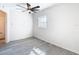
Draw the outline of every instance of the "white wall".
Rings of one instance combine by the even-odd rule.
[[[14,13],[14,11],[11,16],[12,16],[11,25],[11,37],[10,35],[11,41],[25,38],[32,36],[32,22],[31,15],[27,13],[24,12],[24,13],[20,11],[18,11]]]
[[[1,4],[1,5],[5,6],[0,8],[0,9],[6,12],[7,14],[7,16],[6,23],[7,21],[6,26],[6,30],[5,28],[6,36],[6,42],[8,42],[21,39],[26,38],[32,36],[32,19],[30,14],[21,12],[22,11],[16,10],[16,5],[14,4]]]
[[[49,8],[39,12],[37,14],[33,14],[33,19],[34,19],[33,23],[34,21],[34,25],[33,32],[34,30],[33,34],[34,36],[43,40],[59,46],[61,47],[77,53],[79,53],[79,4],[77,3],[75,4],[56,4],[53,6]],[[38,28],[37,22],[37,18],[43,15],[46,15],[47,17],[48,23],[48,27],[49,28],[45,29]]]

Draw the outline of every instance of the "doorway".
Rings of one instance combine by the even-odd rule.
[[[5,25],[6,13],[1,10],[0,11],[0,46],[5,43]]]

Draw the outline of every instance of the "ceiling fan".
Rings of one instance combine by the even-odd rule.
[[[33,13],[31,12],[36,13],[38,11],[39,11],[40,6],[38,6],[32,7],[31,4],[27,3],[25,3],[25,7],[21,5],[16,5],[18,6],[25,9],[26,10],[22,12],[29,11],[29,13]]]

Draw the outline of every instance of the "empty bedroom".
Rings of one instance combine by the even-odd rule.
[[[79,53],[79,3],[0,3],[0,55],[78,55]]]

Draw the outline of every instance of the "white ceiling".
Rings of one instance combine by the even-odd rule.
[[[39,6],[41,7],[38,9],[42,10],[51,6],[55,4],[56,3],[30,3],[32,7]],[[21,5],[27,8],[25,2],[24,4],[22,3],[18,5]]]
[[[39,6],[40,6],[40,10],[42,10],[51,6],[55,4],[56,3],[30,3],[32,7]],[[15,7],[16,4],[20,4],[20,3],[5,3],[7,4],[3,3],[0,3],[0,7],[4,6],[5,7],[13,7],[11,8]],[[22,5],[26,7],[26,5],[23,5],[25,3],[21,3],[21,6]]]
[[[32,6],[36,6],[39,5],[40,6],[40,10],[42,10],[51,6],[55,4],[56,3],[31,3]]]

